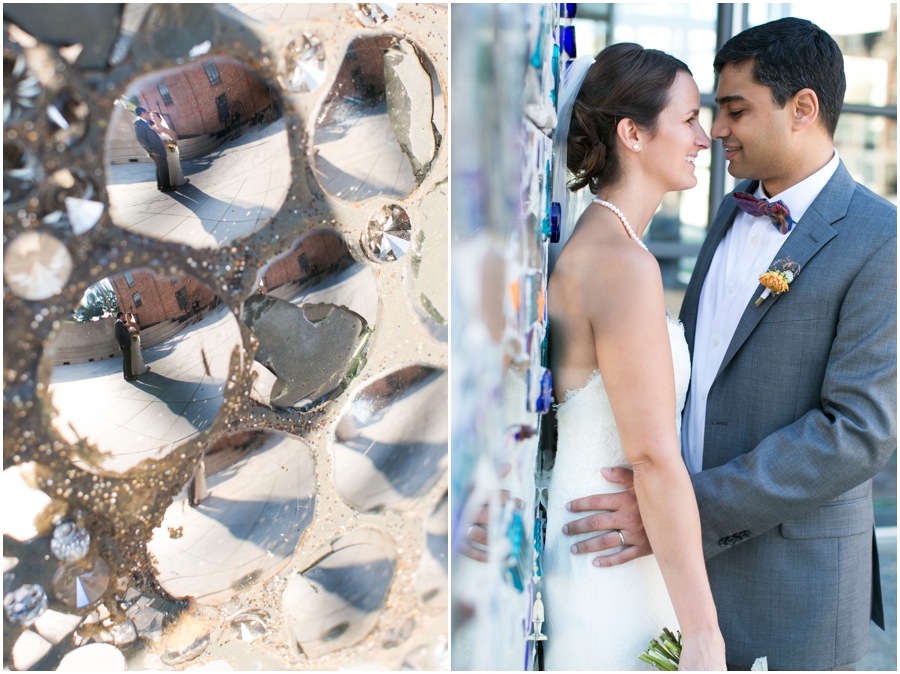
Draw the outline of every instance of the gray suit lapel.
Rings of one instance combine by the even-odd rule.
[[[841,161],[834,175],[807,210],[775,257],[776,260],[783,260],[789,257],[802,268],[796,282],[802,288],[803,269],[818,251],[839,233],[830,225],[845,216],[855,184]],[[755,306],[755,300],[764,292],[761,284],[745,309],[720,366],[717,377],[721,375],[723,371],[737,352],[744,344],[763,317],[781,296],[770,296],[759,307]]]

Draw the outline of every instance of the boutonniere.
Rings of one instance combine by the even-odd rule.
[[[776,296],[788,291],[790,285],[799,274],[801,268],[799,264],[793,261],[789,257],[785,260],[778,260],[773,263],[766,272],[759,277],[759,282],[766,288],[756,301],[755,305],[760,306],[764,300],[772,294]]]

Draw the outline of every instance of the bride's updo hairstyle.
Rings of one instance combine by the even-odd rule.
[[[567,144],[567,168],[574,177],[568,184],[570,190],[577,191],[587,186],[594,195],[602,188],[615,183],[620,177],[621,169],[616,128],[621,118],[628,118],[653,137],[659,115],[668,103],[670,89],[679,71],[691,74],[686,64],[674,57],[659,50],[647,49],[632,43],[617,43],[601,51],[587,73],[574,103]]]

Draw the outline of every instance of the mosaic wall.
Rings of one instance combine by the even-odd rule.
[[[447,6],[378,4],[144,5],[4,5],[4,668],[17,670],[66,668],[167,669],[206,665],[220,669],[448,669],[448,326],[447,153],[448,13]],[[167,182],[138,139],[137,106],[154,113],[169,176]],[[123,353],[114,319],[119,310],[133,315]]]
[[[532,670],[540,667],[540,633],[531,618],[541,577],[540,554],[543,520],[540,502],[543,476],[541,435],[549,428],[544,416],[550,409],[552,385],[546,354],[546,278],[549,241],[558,233],[558,215],[551,201],[552,144],[549,136],[556,124],[555,99],[561,56],[560,5],[452,6],[454,130],[452,249],[453,373],[451,512],[453,588],[451,623],[454,669]]]

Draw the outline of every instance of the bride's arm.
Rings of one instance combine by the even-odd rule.
[[[643,524],[660,567],[684,637],[685,648],[682,669],[725,669],[724,649],[703,556],[698,509],[690,478],[681,456],[676,424],[676,397],[673,366],[660,271],[655,259],[636,248],[608,258],[601,270],[593,275],[602,285],[594,284],[593,293],[585,299],[593,330],[598,364],[616,421],[625,456],[634,469],[634,487]]]

